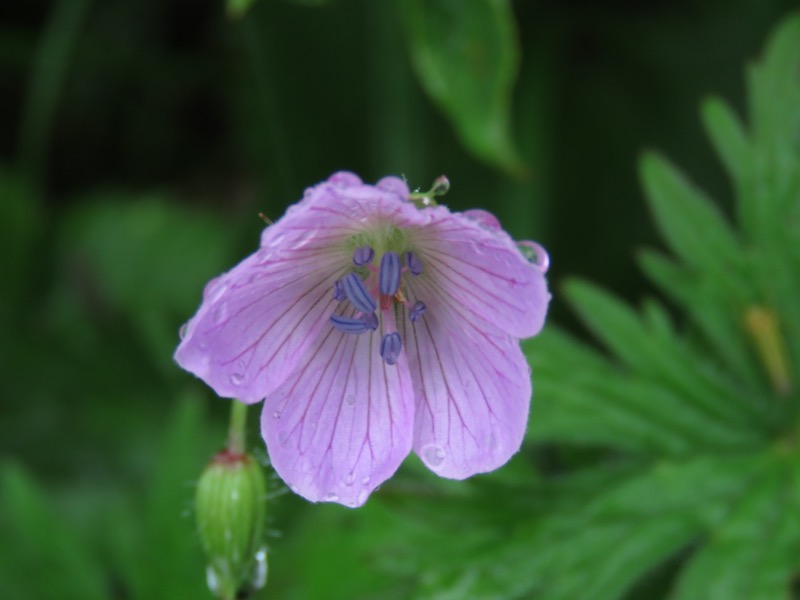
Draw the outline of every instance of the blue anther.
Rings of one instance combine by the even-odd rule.
[[[371,263],[374,257],[374,251],[371,246],[366,245],[358,248],[354,251],[353,256],[353,262],[355,266],[362,266]]]
[[[344,291],[343,285],[341,280],[337,280],[334,284],[333,293],[333,299],[337,301],[341,301],[345,300],[347,296]]]
[[[414,252],[405,252],[404,258],[407,266],[413,275],[420,275],[423,271],[423,263],[417,256]]]
[[[331,315],[329,319],[332,325],[337,329],[346,333],[353,334],[361,334],[371,329],[375,329],[370,325],[365,318],[351,318],[338,315]]]
[[[388,365],[394,365],[398,360],[402,346],[400,335],[395,332],[384,335],[381,341],[380,355]]]
[[[387,252],[382,256],[379,275],[379,288],[382,294],[392,296],[397,293],[399,287],[402,270],[400,258],[398,254],[393,252]]]
[[[377,315],[373,312],[374,313],[369,313],[362,316],[362,318],[368,327],[373,331],[377,329],[378,325],[378,319]]]
[[[413,306],[409,312],[409,317],[410,321],[415,322],[419,319],[422,314],[426,312],[426,305],[421,301],[417,301]]]
[[[375,311],[377,307],[375,300],[370,295],[359,276],[355,273],[351,272],[346,275],[342,280],[343,288],[347,298],[353,305],[358,310],[364,313],[371,313]]]

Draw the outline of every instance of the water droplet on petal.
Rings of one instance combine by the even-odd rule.
[[[550,262],[548,253],[546,251],[540,244],[532,241],[522,241],[517,242],[517,246],[525,258],[536,266],[543,274],[548,271]]]
[[[289,439],[289,435],[287,431],[284,430],[279,432],[279,437],[278,435],[279,443],[284,446],[287,445],[288,439]],[[291,487],[293,491],[297,492],[297,487],[290,484],[290,488]]]
[[[352,406],[356,403],[356,399],[354,395],[350,394],[345,397],[345,401],[348,405]]]
[[[286,235],[282,233],[276,233],[267,241],[267,246],[271,248],[276,248],[280,247]]]
[[[212,316],[213,324],[219,324],[224,321],[227,316],[227,306],[224,302],[214,309]]]
[[[179,332],[179,336],[181,340],[184,339],[187,332],[188,327],[188,323],[185,323],[180,327]]]
[[[237,372],[230,375],[230,380],[231,384],[236,385],[236,386],[241,385],[244,380],[244,375],[240,373]]]
[[[346,477],[345,480],[345,484],[348,486],[354,485],[353,484],[355,480],[355,476],[354,472],[351,471]]]
[[[443,448],[437,445],[428,445],[422,449],[422,458],[429,467],[437,467],[442,464],[445,458],[446,454]]]
[[[223,294],[227,289],[227,285],[222,281],[222,277],[216,277],[207,283],[204,289],[203,294],[204,301],[210,303],[216,302]]]
[[[370,492],[368,490],[364,489],[359,493],[357,501],[357,504],[361,505],[365,503],[368,497]]]
[[[498,219],[492,214],[487,211],[480,209],[473,209],[462,212],[463,215],[488,230],[496,231],[501,229],[501,225]]]
[[[338,187],[350,187],[359,185],[363,182],[358,176],[353,173],[345,171],[341,171],[333,174],[328,180],[328,182],[337,186]]]
[[[281,417],[281,411],[280,411],[277,410],[273,412],[273,418],[276,419],[280,419]]]
[[[365,485],[369,484],[371,478],[369,477],[371,476],[364,476],[362,480],[362,484]]]
[[[340,497],[336,494],[331,492],[327,494],[323,497],[323,501],[330,502],[338,502]]]

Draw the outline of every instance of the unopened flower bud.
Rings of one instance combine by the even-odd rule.
[[[264,529],[266,485],[262,469],[250,455],[235,453],[225,450],[215,456],[200,478],[196,498],[196,512],[198,531],[208,562],[207,576],[210,589],[222,600],[248,597],[249,593],[263,587],[266,579],[266,551],[262,546]]]

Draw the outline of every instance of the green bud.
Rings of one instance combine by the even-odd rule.
[[[264,585],[266,578],[266,550],[262,547],[266,504],[265,499],[266,485],[262,469],[251,456],[226,450],[217,454],[205,470],[199,481],[196,498],[196,516],[199,535],[208,560],[207,578],[210,589],[222,600],[244,598]]]

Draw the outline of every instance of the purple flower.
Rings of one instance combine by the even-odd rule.
[[[550,297],[544,276],[546,253],[534,242],[514,243],[491,214],[478,210],[452,214],[447,208],[413,200],[404,181],[389,176],[371,187],[351,173],[338,173],[312,189],[262,234],[261,248],[230,271],[206,284],[200,309],[184,328],[175,358],[182,367],[204,380],[217,394],[251,403],[265,399],[261,427],[273,467],[294,491],[310,500],[361,506],[373,490],[392,475],[413,448],[430,470],[446,478],[460,479],[501,467],[520,447],[526,426],[531,392],[530,369],[520,349],[519,339],[535,335],[542,327]]]

